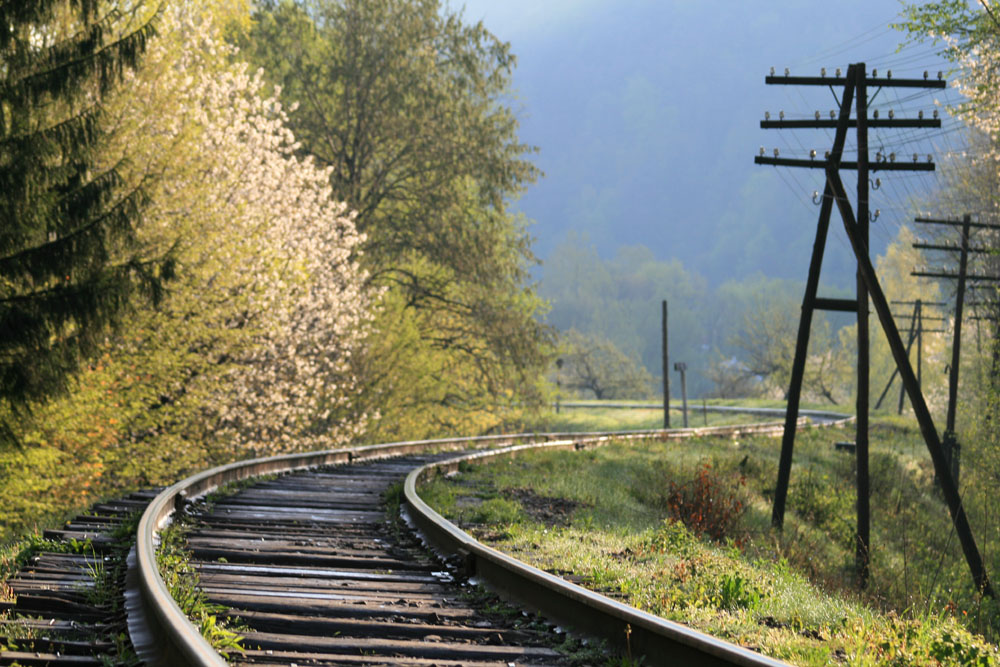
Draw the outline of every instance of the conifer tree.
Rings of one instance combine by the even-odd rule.
[[[102,165],[101,148],[108,134],[101,119],[102,101],[125,72],[135,67],[154,28],[155,9],[139,3],[110,3],[97,0],[10,0],[0,3],[0,441],[12,441],[11,424],[33,403],[63,389],[66,378],[115,322],[133,297],[140,295],[155,300],[171,269],[169,260],[142,257],[133,239],[145,202],[143,187],[126,187],[119,174],[122,164]]]

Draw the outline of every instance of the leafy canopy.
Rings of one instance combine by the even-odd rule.
[[[538,177],[537,169],[525,158],[533,149],[518,141],[516,116],[510,106],[509,81],[515,61],[508,44],[499,41],[479,23],[470,25],[435,0],[289,0],[261,3],[249,35],[241,42],[242,52],[263,69],[291,111],[289,121],[303,152],[329,168],[333,194],[356,212],[356,228],[365,235],[363,262],[375,284],[390,288],[368,349],[394,353],[356,359],[363,404],[385,422],[407,410],[422,412],[429,417],[407,434],[420,435],[456,427],[468,412],[491,411],[493,404],[536,401],[538,379],[547,359],[550,333],[534,319],[541,305],[529,283],[527,268],[534,261],[524,223],[508,211],[508,201]],[[389,366],[389,356],[401,361]]]

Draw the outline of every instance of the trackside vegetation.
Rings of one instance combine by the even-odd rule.
[[[996,645],[1000,623],[997,604],[974,593],[939,493],[935,489],[931,466],[915,426],[901,420],[882,418],[873,426],[873,528],[872,577],[867,588],[859,592],[854,581],[853,455],[834,446],[854,437],[850,429],[815,429],[799,435],[784,533],[770,528],[770,508],[779,442],[769,437],[706,438],[670,443],[616,443],[583,452],[530,452],[515,459],[462,469],[457,475],[432,481],[420,493],[434,507],[490,546],[639,608],[795,664],[991,665],[1000,661]],[[975,525],[983,526],[985,507],[969,502]],[[988,562],[996,572],[996,547],[985,544]]]

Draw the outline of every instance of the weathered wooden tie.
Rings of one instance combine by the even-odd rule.
[[[292,474],[253,485],[232,496],[217,500],[207,510],[191,507],[192,521],[187,538],[201,587],[211,602],[225,606],[244,628],[245,654],[232,656],[234,663],[260,665],[319,664],[494,665],[559,664],[566,659],[550,648],[551,634],[486,616],[467,600],[466,591],[408,532],[394,532],[378,504],[384,492],[416,466],[435,457],[410,457]]]
[[[128,644],[123,607],[120,600],[104,600],[95,595],[95,580],[116,571],[115,567],[125,556],[112,534],[132,514],[141,511],[156,494],[157,490],[135,492],[123,500],[97,503],[85,514],[66,522],[63,528],[44,531],[43,536],[48,540],[81,543],[84,553],[40,552],[26,566],[4,583],[15,596],[15,601],[0,602],[0,610],[4,615],[0,622],[0,665],[80,665],[129,664],[129,657],[120,652]],[[120,595],[124,583],[104,581],[104,585],[113,585]]]

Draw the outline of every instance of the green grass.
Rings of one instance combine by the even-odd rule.
[[[559,413],[547,411],[525,422],[521,427],[525,431],[554,432],[622,431],[629,430],[656,429],[663,427],[663,417],[662,406],[651,402],[649,408],[613,408],[603,406],[601,401],[579,401],[589,405],[585,407],[561,408]],[[689,404],[689,427],[696,427],[774,421],[779,419],[773,416],[706,412],[701,411],[702,404],[700,400]],[[671,410],[671,428],[683,427],[683,418],[680,412]]]
[[[189,619],[199,630],[203,637],[221,654],[228,659],[232,653],[244,653],[238,621],[225,617],[226,607],[209,602],[206,594],[200,589],[198,574],[190,562],[190,557],[186,547],[187,526],[183,520],[175,521],[160,531],[160,542],[156,554],[157,566],[166,586],[174,600]]]
[[[851,429],[812,430],[798,434],[784,533],[771,530],[770,514],[779,441],[768,437],[706,438],[668,443],[615,444],[581,452],[543,452],[465,470],[453,478],[434,481],[420,491],[430,504],[490,544],[549,571],[577,574],[591,587],[643,609],[797,664],[997,664],[997,650],[981,635],[996,638],[996,607],[976,595],[933,479],[927,452],[915,428],[905,420],[877,420],[872,430],[872,577],[866,590],[858,593],[854,577],[854,519],[853,456],[834,450],[834,441],[854,439]],[[709,539],[713,527],[724,526],[722,540]]]

